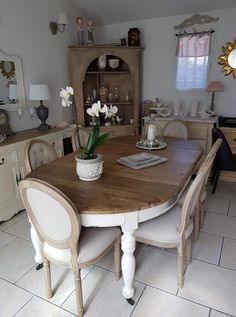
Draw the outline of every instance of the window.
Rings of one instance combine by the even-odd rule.
[[[177,45],[176,55],[177,57],[176,83],[176,89],[180,91],[184,91],[196,89],[204,89],[206,86],[208,74],[208,68],[210,51],[210,47],[211,33],[198,33],[191,35],[179,35]]]

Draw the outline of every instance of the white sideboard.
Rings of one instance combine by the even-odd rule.
[[[63,138],[64,130],[56,128],[49,130],[43,131],[39,131],[35,129],[27,130],[19,132],[16,135],[7,137],[7,138],[4,142],[0,144],[0,221],[4,221],[9,219],[18,212],[23,209],[23,206],[20,199],[18,188],[18,183],[25,175],[24,153],[26,144],[29,140],[33,139],[38,138],[42,139],[50,143],[55,149],[59,157],[64,154],[63,149]]]

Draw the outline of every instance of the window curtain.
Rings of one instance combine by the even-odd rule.
[[[199,57],[208,56],[210,55],[211,39],[211,33],[209,32],[210,33],[187,35],[181,35],[178,37],[176,53],[176,56],[181,57]]]
[[[211,48],[211,32],[207,33],[201,33],[193,34],[179,35],[177,43],[176,53],[177,61],[176,84],[176,89],[180,91],[185,91],[195,89],[204,89],[207,83],[209,59]]]

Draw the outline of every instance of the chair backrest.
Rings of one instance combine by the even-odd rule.
[[[193,181],[187,193],[183,204],[180,223],[178,230],[181,237],[184,238],[187,230],[189,226],[192,222],[193,221],[192,219],[194,215],[202,190],[206,176],[209,172],[212,166],[213,161],[209,159],[204,161],[203,166],[199,171],[196,177]]]
[[[185,123],[182,121],[178,119],[174,119],[174,120],[169,121],[164,127],[162,132],[163,136],[176,137],[176,138],[185,139],[189,139],[189,136],[188,129]]]
[[[34,169],[40,166],[56,159],[57,155],[55,150],[50,144],[43,140],[37,139],[33,139],[35,140],[30,140],[27,144],[25,150],[25,164],[27,172],[28,173],[32,171]]]
[[[218,152],[217,153],[215,161],[216,167],[219,170],[229,170],[231,171],[236,169],[235,165],[235,161],[231,150],[229,145],[223,133],[218,128],[214,128],[213,131],[213,137],[214,139],[218,139],[218,138],[222,139],[222,143]]]
[[[217,139],[214,143],[206,158],[203,163],[201,167],[204,167],[204,163],[208,160],[212,161],[211,162],[211,166],[209,170],[208,169],[208,173],[206,173],[205,181],[204,182],[206,186],[208,180],[211,169],[216,156],[220,147],[222,143],[222,139]]]
[[[80,147],[84,147],[86,144],[89,136],[89,132],[85,129],[81,127],[78,127],[78,129],[74,128],[72,132],[72,147],[74,152],[78,150]]]
[[[19,185],[20,194],[24,205],[30,219],[35,229],[43,243],[45,242],[54,247],[60,249],[70,248],[73,254],[77,251],[77,246],[80,233],[81,224],[79,214],[73,203],[61,192],[58,189],[47,183],[33,178],[27,178],[29,179],[22,180]]]

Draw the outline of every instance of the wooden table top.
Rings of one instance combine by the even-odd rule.
[[[97,152],[103,154],[104,165],[104,169],[101,179],[90,182],[80,180],[76,173],[76,166],[75,157],[77,153],[72,153],[40,167],[32,171],[27,177],[31,177],[43,180],[55,186],[68,196],[78,209],[81,214],[102,214],[121,213],[145,209],[159,205],[175,197],[182,189],[188,179],[192,174],[197,165],[202,154],[202,148],[195,142],[170,138],[166,138],[167,148],[157,151],[151,152],[167,158],[167,162],[151,167],[138,170],[132,169],[119,164],[115,161],[120,157],[135,154],[144,151],[135,147],[135,143],[140,139],[134,136],[127,136],[111,139],[106,144],[98,148]]]

